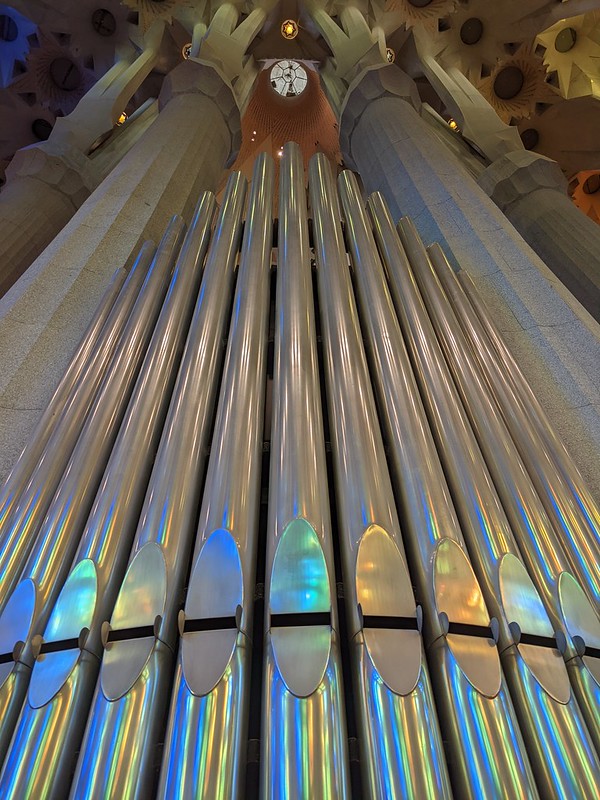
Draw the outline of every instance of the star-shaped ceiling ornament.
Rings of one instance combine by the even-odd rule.
[[[9,90],[1,90],[0,95],[0,160],[9,160],[18,149],[37,142],[46,140],[49,136],[55,121],[55,116],[48,108],[42,108],[36,101],[32,104],[22,97]]]
[[[398,12],[406,28],[419,26],[432,32],[437,31],[438,27],[438,20],[453,13],[457,4],[457,0],[387,0],[385,8],[386,12]]]
[[[73,54],[67,46],[63,45],[51,34],[40,28],[37,34],[40,46],[29,53],[26,60],[27,72],[10,84],[10,90],[27,98],[34,96],[42,107],[51,109],[54,113],[66,115],[73,111],[79,101],[95,82],[96,78],[93,72],[84,65],[82,60]]]
[[[522,44],[513,55],[498,62],[489,76],[481,81],[478,88],[502,119],[508,123],[512,120],[531,116],[539,104],[549,105],[555,103],[561,99],[558,91],[546,81],[546,72],[543,63],[533,52],[533,43]]]
[[[545,48],[543,60],[549,71],[557,73],[560,91],[566,99],[589,95],[600,98],[600,12],[594,11],[587,14],[560,21],[537,36],[537,43]]]
[[[195,5],[194,0],[121,0],[124,4],[139,14],[139,24],[142,34],[146,32],[156,20],[161,19],[171,23],[178,10],[185,9],[193,9]]]
[[[579,172],[576,176],[576,184],[572,196],[573,200],[580,210],[596,222],[600,224],[600,170]]]
[[[5,87],[10,83],[19,67],[23,66],[33,40],[37,46],[35,37],[36,25],[11,7],[0,4],[0,21],[3,33],[0,43],[0,86]]]

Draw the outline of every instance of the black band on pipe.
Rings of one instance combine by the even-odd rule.
[[[122,641],[152,637],[155,635],[154,625],[149,625],[116,630],[111,628],[107,641],[108,643]]]
[[[534,645],[554,649],[559,649],[556,639],[553,637],[549,637],[521,632],[519,644],[523,644]]]
[[[294,627],[317,626],[327,626],[331,627],[331,614],[329,610],[325,612],[310,612],[292,613],[272,614],[270,620],[271,627]]]
[[[184,624],[183,633],[193,633],[197,632],[218,630],[237,629],[236,616],[227,616],[225,617],[191,619],[186,619]]]
[[[416,617],[389,616],[371,615],[363,615],[363,628],[380,629],[411,630],[418,630],[418,625]]]
[[[76,649],[79,647],[79,638],[73,638],[55,641],[44,641],[40,649],[40,655],[50,653]]]
[[[600,648],[598,648],[586,646],[584,654],[586,656],[592,657],[600,659]]]
[[[491,628],[488,626],[477,625],[464,623],[449,622],[448,634],[456,634],[479,637],[479,638],[494,639],[494,638]]]
[[[13,656],[13,652],[12,651],[9,653],[5,653],[0,655],[0,665],[12,662],[14,660]]]

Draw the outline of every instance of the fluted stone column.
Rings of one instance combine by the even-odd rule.
[[[600,327],[570,295],[458,161],[437,138],[417,113],[420,104],[414,83],[395,66],[367,70],[351,84],[342,111],[340,123],[341,148],[346,163],[359,171],[367,192],[382,190],[394,216],[411,215],[427,244],[437,240],[451,250],[456,260],[470,273],[556,427],[579,464],[592,490],[600,498],[600,390]]]
[[[211,65],[187,60],[166,77],[160,99],[161,110],[157,118],[24,275],[0,301],[0,480],[6,475],[65,368],[115,268],[132,262],[131,254],[148,238],[158,240],[172,214],[179,213],[189,220],[201,191],[216,188],[226,162],[235,155],[240,135],[239,113],[231,87]]]
[[[582,304],[596,319],[600,321],[600,226],[584,215],[567,196],[567,182],[557,162],[527,151],[517,151],[508,154],[492,163],[479,177],[478,183],[504,213],[523,237]]]

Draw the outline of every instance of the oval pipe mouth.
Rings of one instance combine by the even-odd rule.
[[[375,524],[369,526],[361,537],[357,554],[355,573],[356,594],[364,641],[370,660],[381,679],[393,693],[403,696],[410,694],[418,683],[421,671],[421,658],[422,648],[420,614],[414,599],[411,582],[405,562],[395,542],[383,528]]]
[[[434,591],[439,620],[450,651],[464,676],[479,693],[490,698],[496,697],[501,688],[502,676],[497,645],[498,625],[497,620],[491,619],[485,605],[481,589],[471,566],[461,547],[453,540],[446,538],[439,542],[433,557],[433,573]]]
[[[96,607],[98,586],[96,564],[88,559],[84,559],[77,564],[68,577],[54,607],[43,635],[34,642],[34,652],[36,659],[33,669],[28,697],[31,707],[36,708],[44,706],[59,692],[77,665],[91,625]]]
[[[288,691],[299,697],[307,697],[314,693],[323,680],[331,652],[332,627],[331,588],[325,556],[317,533],[305,518],[296,518],[287,524],[280,538],[272,565],[268,603],[267,631],[270,636],[276,666]]]
[[[19,583],[10,597],[0,617],[0,688],[4,685],[24,651],[26,642],[30,636],[36,605],[36,584],[28,578]]]
[[[561,611],[567,632],[573,643],[577,654],[597,685],[600,686],[600,619],[588,597],[581,586],[569,572],[563,572],[559,577],[558,586]]]
[[[149,542],[140,549],[129,566],[119,593],[110,623],[103,624],[103,640],[105,650],[100,675],[100,683],[103,694],[108,701],[116,701],[129,692],[137,681],[149,660],[154,649],[166,602],[167,582],[167,567],[162,549],[156,542]]]
[[[180,616],[181,652],[183,677],[190,692],[197,696],[207,695],[218,685],[231,662],[242,628],[244,594],[242,566],[237,543],[231,532],[225,529],[218,529],[211,534],[205,542],[197,558],[188,587],[185,610]]]

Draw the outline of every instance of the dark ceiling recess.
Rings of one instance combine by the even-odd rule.
[[[517,96],[521,90],[524,83],[524,75],[520,68],[511,65],[503,68],[498,73],[494,81],[494,93],[501,99],[508,100]]]
[[[44,141],[48,139],[52,130],[52,124],[47,120],[42,118],[38,118],[33,121],[31,127],[32,132],[35,137],[40,140]]]
[[[555,39],[554,45],[557,52],[564,53],[568,52],[575,46],[577,39],[577,34],[576,30],[570,27],[567,27],[560,31],[557,35]]]
[[[409,3],[415,7],[425,7],[430,4],[433,0],[409,0]]]
[[[463,43],[469,45],[473,45],[479,42],[483,34],[483,24],[481,20],[477,18],[469,18],[462,24],[460,31],[460,37]]]
[[[523,145],[525,149],[530,150],[534,149],[537,145],[539,141],[539,133],[536,129],[532,128],[528,128],[520,133]]]
[[[80,86],[82,77],[79,69],[75,63],[66,57],[58,57],[51,62],[49,71],[51,79],[58,88],[67,92],[76,90]]]
[[[117,25],[114,15],[108,10],[103,8],[99,8],[94,11],[92,15],[92,27],[100,36],[109,37],[115,33]]]
[[[0,14],[0,41],[9,42],[16,40],[18,33],[18,28],[14,20],[9,16],[4,14]]]
[[[587,178],[583,185],[583,192],[589,195],[597,193],[600,189],[600,173],[596,173]]]

